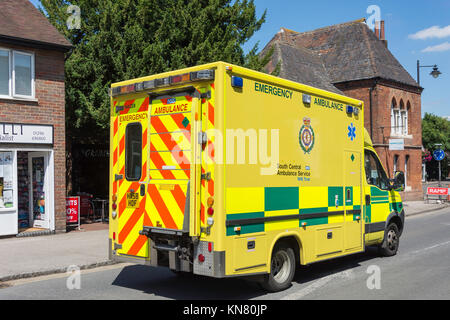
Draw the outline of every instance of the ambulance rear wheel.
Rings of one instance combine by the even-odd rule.
[[[261,285],[264,289],[270,292],[276,292],[284,290],[290,287],[295,274],[295,255],[293,249],[283,243],[275,246],[272,256],[271,263],[271,270],[270,274],[266,275]]]

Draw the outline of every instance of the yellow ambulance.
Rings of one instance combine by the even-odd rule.
[[[291,286],[296,267],[364,251],[366,246],[377,245],[385,256],[396,255],[404,224],[404,209],[398,192],[404,187],[404,175],[400,171],[390,180],[372,145],[371,139],[364,127],[364,107],[361,101],[223,62],[204,65],[117,83],[111,86],[110,214],[109,253],[112,260],[167,267],[177,273],[185,272],[218,278],[244,276],[257,278],[268,291],[279,291]]]

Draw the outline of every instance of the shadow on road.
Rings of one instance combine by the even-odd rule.
[[[264,291],[255,283],[236,278],[224,279],[217,279],[187,274],[183,275],[174,274],[169,270],[165,268],[159,268],[137,265],[135,266],[128,266],[124,268],[114,281],[112,285],[134,289],[163,298],[179,300],[245,300],[264,295]]]
[[[165,268],[157,268],[139,265],[124,267],[112,284],[112,285],[141,291],[150,295],[154,295],[160,299],[191,300],[244,300],[261,298],[267,294],[256,282],[245,280],[241,278],[237,278],[217,279],[187,274],[183,275],[174,274],[169,270]],[[339,273],[360,266],[361,262],[380,257],[375,248],[367,248],[366,252],[318,263],[308,266],[303,266],[299,267],[293,282],[299,284],[301,288],[308,283],[319,279],[323,277]]]
[[[336,274],[359,267],[362,262],[378,258],[380,258],[377,248],[371,247],[367,247],[365,252],[320,262],[306,266],[300,266],[297,272],[293,282],[302,285],[318,280],[324,277]]]

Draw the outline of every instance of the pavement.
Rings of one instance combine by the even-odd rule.
[[[82,231],[73,231],[63,234],[57,234],[34,237],[25,237],[21,238],[15,237],[0,239],[0,283],[7,281],[40,276],[58,273],[66,273],[69,266],[77,266],[81,269],[89,269],[112,264],[113,262],[108,259],[108,224],[98,224],[82,227]]]
[[[108,224],[93,224],[95,225],[82,226],[82,231],[73,231],[68,233],[35,237],[17,238],[8,238],[0,239],[0,287],[2,282],[59,273],[66,273],[69,267],[76,266],[83,270],[114,264],[108,257]],[[423,201],[410,201],[404,203],[406,217],[437,210],[450,206],[450,202],[440,203],[433,201],[426,203]]]
[[[429,203],[425,203],[422,199],[422,201],[408,201],[403,202],[406,217],[415,215],[434,211],[442,209],[450,206],[450,202],[439,202],[436,200],[429,200]]]

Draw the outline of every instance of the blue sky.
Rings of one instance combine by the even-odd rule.
[[[270,39],[283,27],[300,32],[312,30],[331,25],[350,21],[362,18],[370,19],[375,12],[373,11],[367,12],[369,6],[378,6],[381,19],[385,21],[386,27],[386,37],[389,49],[415,80],[417,60],[420,60],[421,65],[437,65],[442,73],[438,79],[433,78],[428,74],[433,70],[429,68],[422,68],[420,72],[421,78],[421,84],[425,89],[422,95],[422,115],[426,112],[433,113],[440,116],[450,116],[450,0],[435,0],[429,1],[409,0],[386,0],[382,1],[350,0],[341,1],[329,0],[306,1],[302,0],[285,0],[281,1],[265,0],[255,0],[258,17],[267,9],[266,23],[262,27],[244,47],[247,52],[258,40],[261,50]],[[38,4],[40,0],[30,0],[34,5]]]

